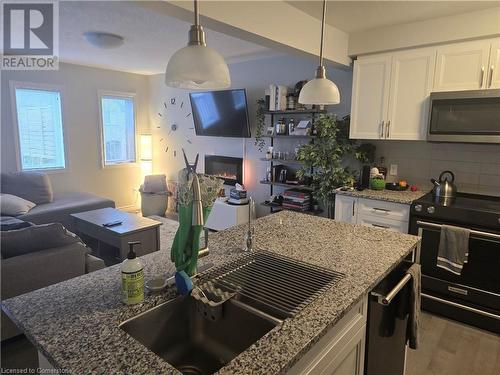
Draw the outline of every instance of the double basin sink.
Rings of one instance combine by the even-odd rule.
[[[184,374],[211,374],[216,372],[270,331],[287,317],[291,317],[343,276],[333,271],[294,260],[273,253],[260,251],[249,254],[201,275],[199,286],[208,281],[220,289],[233,292],[234,296],[213,310],[191,296],[181,296],[157,306],[120,324],[120,328]]]

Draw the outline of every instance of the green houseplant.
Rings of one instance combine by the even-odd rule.
[[[314,190],[314,198],[322,202],[330,210],[333,201],[336,188],[343,186],[352,186],[356,180],[358,171],[346,165],[346,160],[353,158],[360,162],[365,163],[374,158],[375,146],[370,144],[359,145],[356,141],[349,139],[349,131],[350,117],[346,116],[341,120],[337,120],[333,115],[321,115],[314,125],[317,132],[317,138],[312,142],[299,148],[297,158],[302,162],[302,166],[297,172],[297,177],[301,180],[308,182]]]

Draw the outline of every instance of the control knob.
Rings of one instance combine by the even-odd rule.
[[[429,206],[427,209],[427,213],[432,214],[436,213],[435,212],[435,207],[433,206]]]
[[[417,212],[421,212],[423,207],[422,206],[421,204],[418,204],[414,205],[414,210]]]

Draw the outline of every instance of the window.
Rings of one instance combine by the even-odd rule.
[[[102,144],[103,150],[103,162],[104,166],[114,165],[128,163],[132,163],[136,161],[135,150],[135,117],[134,98],[130,96],[108,95],[101,95]]]
[[[61,103],[61,94],[59,90],[34,88],[16,83],[14,87],[18,137],[19,163],[21,170],[39,170],[62,169],[66,168]]]

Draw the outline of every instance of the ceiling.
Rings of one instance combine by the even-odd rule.
[[[355,1],[338,1],[330,0],[327,4],[327,23],[349,33],[358,32],[381,27],[459,14],[500,6],[500,1]],[[316,0],[286,1],[295,7],[316,18],[321,19],[322,15],[322,1]]]
[[[174,52],[186,45],[190,24],[169,16],[155,12],[130,1],[63,1],[59,3],[60,11],[59,23],[60,61],[65,62],[144,74],[163,73],[169,58]],[[272,51],[264,47],[223,34],[205,29],[208,45],[222,54],[229,62],[242,60],[257,56],[272,55]],[[89,44],[83,37],[83,33],[88,31],[101,31],[121,35],[125,40],[124,44],[117,49],[100,49]]]

